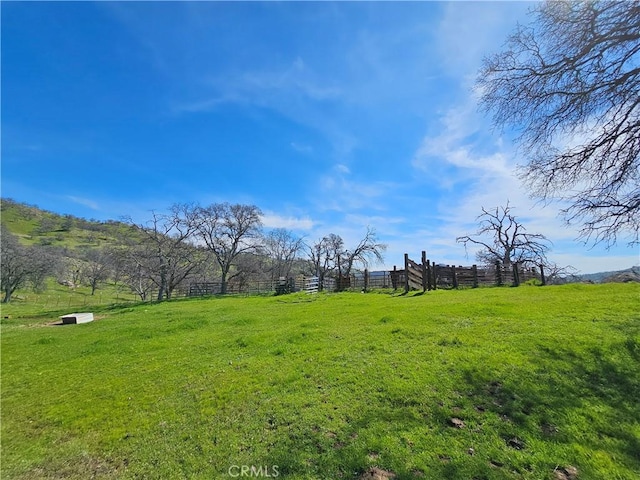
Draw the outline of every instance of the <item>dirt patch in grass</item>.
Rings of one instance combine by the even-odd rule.
[[[17,480],[34,480],[75,479],[116,479],[122,476],[128,465],[128,459],[117,460],[109,458],[100,458],[87,455],[69,459],[57,459],[53,461],[48,461],[14,477]]]
[[[361,476],[360,474],[359,480],[388,480],[396,478],[396,476],[393,472],[381,469],[377,467],[373,467],[365,471]]]

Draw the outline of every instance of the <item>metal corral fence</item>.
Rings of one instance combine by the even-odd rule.
[[[266,294],[273,293],[280,294],[304,291],[311,293],[322,291],[332,292],[338,290],[355,290],[385,288],[392,288],[390,271],[366,272],[357,272],[348,276],[344,276],[339,280],[332,277],[325,277],[321,283],[317,276],[306,276],[300,275],[286,279],[262,281],[251,281],[243,283],[231,282],[227,284],[227,294]],[[198,282],[189,284],[187,288],[179,290],[176,296],[186,296],[190,297],[220,295],[222,290],[222,282]]]

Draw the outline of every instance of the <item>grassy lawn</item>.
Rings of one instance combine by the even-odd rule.
[[[80,286],[73,288],[61,285],[52,279],[49,279],[46,284],[46,289],[42,292],[35,292],[31,290],[19,290],[13,295],[10,303],[1,305],[3,315],[12,318],[16,315],[20,317],[39,316],[55,317],[57,313],[61,315],[78,311],[92,311],[97,308],[103,308],[108,305],[123,304],[138,304],[140,297],[130,292],[128,288],[122,285],[106,284],[101,284],[97,290],[91,296],[91,288],[86,286]]]
[[[10,307],[11,318],[2,320],[2,450],[1,477],[5,479],[102,478],[199,479],[236,478],[242,465],[262,468],[261,473],[288,479],[354,479],[373,466],[395,473],[397,479],[555,479],[554,469],[576,467],[579,479],[640,479],[640,284],[607,284],[438,291],[408,296],[357,293],[181,300],[167,303],[92,309],[98,320],[87,325],[49,326],[63,310],[36,311],[26,305]]]

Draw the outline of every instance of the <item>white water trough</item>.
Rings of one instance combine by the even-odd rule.
[[[93,321],[94,319],[93,313],[71,313],[73,314],[68,314],[60,317],[64,325],[65,324],[76,324],[87,323]]]

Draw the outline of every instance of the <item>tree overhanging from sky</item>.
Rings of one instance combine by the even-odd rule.
[[[502,52],[485,59],[477,81],[481,96],[481,105],[493,115],[494,124],[500,128],[513,127],[519,132],[518,140],[526,162],[520,169],[521,176],[533,195],[545,201],[560,200],[563,204],[562,214],[568,223],[580,225],[580,236],[589,243],[615,244],[619,237],[628,238],[630,244],[638,244],[640,224],[640,2],[544,2],[533,9],[534,20],[530,25],[517,27]]]

